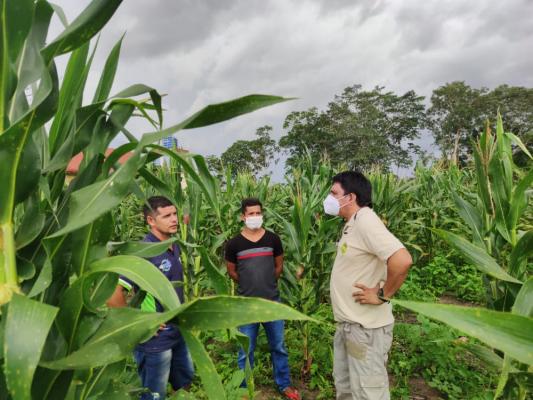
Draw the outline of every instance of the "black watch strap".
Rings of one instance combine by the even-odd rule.
[[[384,295],[384,293],[383,288],[380,288],[378,292],[378,298],[385,303],[390,303],[390,299],[386,298]]]

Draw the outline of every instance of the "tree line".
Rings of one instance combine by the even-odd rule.
[[[258,175],[266,172],[271,165],[279,161],[280,150],[287,154],[286,168],[291,168],[300,157],[310,155],[317,160],[326,156],[334,166],[344,166],[366,170],[373,168],[388,170],[394,167],[411,167],[415,161],[439,158],[449,163],[464,165],[470,160],[473,149],[473,142],[484,129],[487,123],[493,125],[499,111],[508,130],[518,136],[529,149],[533,146],[533,89],[506,85],[501,85],[491,90],[487,88],[474,88],[459,80],[439,87],[433,91],[427,105],[424,97],[411,90],[403,94],[398,94],[378,86],[370,90],[364,90],[361,85],[348,86],[340,95],[336,95],[323,111],[313,107],[303,111],[293,111],[286,116],[283,126],[285,133],[278,142],[272,138],[273,128],[268,125],[257,129],[255,139],[235,141],[221,156],[208,156],[209,167],[214,171],[219,171],[223,165],[232,169],[233,173],[248,172]],[[440,155],[428,154],[420,147],[418,139],[428,135],[433,138],[435,144],[440,151]],[[517,154],[516,163],[528,162]]]

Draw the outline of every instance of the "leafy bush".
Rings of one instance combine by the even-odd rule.
[[[437,299],[444,295],[451,295],[460,300],[478,303],[483,303],[485,299],[485,291],[482,278],[482,274],[472,265],[466,265],[460,260],[452,255],[446,256],[439,253],[425,265],[421,266],[413,266],[410,271],[408,277],[399,294],[399,298],[414,300],[432,300]]]
[[[459,335],[455,331],[444,325],[431,322],[426,318],[418,316],[419,324],[411,324],[399,323],[395,325],[394,334],[394,340],[388,368],[395,378],[395,384],[392,389],[393,397],[406,398],[409,394],[409,383],[411,378],[418,376],[423,377],[426,383],[440,392],[447,398],[460,400],[465,399],[484,399],[484,392],[494,389],[497,382],[497,374],[484,368],[479,360],[473,357],[460,346],[456,345]]]

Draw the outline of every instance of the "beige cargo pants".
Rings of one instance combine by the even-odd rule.
[[[393,324],[374,329],[367,329],[356,323],[338,323],[334,339],[334,363],[333,372],[336,389],[336,400],[390,400],[388,377],[386,367],[388,355],[392,342]]]

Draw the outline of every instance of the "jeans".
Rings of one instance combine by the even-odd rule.
[[[167,384],[170,382],[173,389],[177,390],[191,383],[194,375],[194,368],[190,356],[183,338],[171,349],[159,352],[147,352],[140,350],[134,350],[134,358],[138,368],[138,373],[143,387],[149,389],[151,393],[143,393],[140,399],[145,400],[165,399]]]
[[[288,360],[288,353],[285,347],[284,340],[284,321],[282,320],[268,322],[262,323],[266,334],[270,349],[275,383],[277,384],[279,390],[282,391],[291,385]],[[254,352],[256,345],[256,341],[259,329],[260,323],[253,323],[238,327],[239,331],[249,337],[250,341],[249,358],[250,364],[253,369],[254,362]],[[238,367],[244,370],[246,361],[246,355],[244,349],[240,348],[238,358]]]

